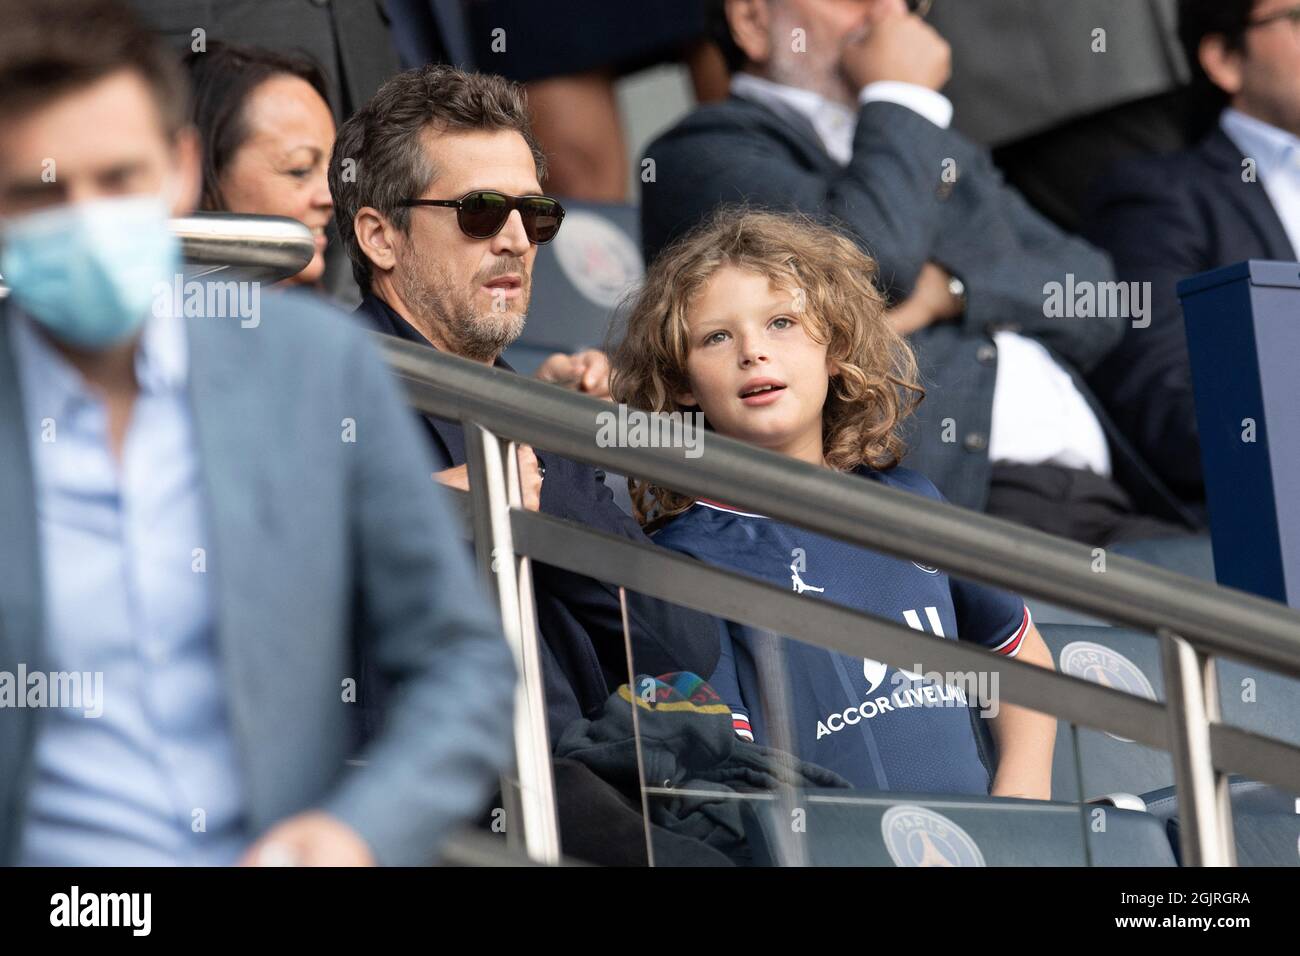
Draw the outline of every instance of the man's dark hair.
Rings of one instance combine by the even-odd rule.
[[[54,99],[93,84],[121,70],[134,71],[146,82],[157,104],[165,133],[172,137],[186,125],[188,88],[185,74],[176,58],[123,0],[58,0],[52,3],[37,3],[30,0],[0,0],[0,116],[18,117]]]
[[[1190,119],[1193,134],[1198,136],[1208,131],[1216,121],[1219,114],[1228,104],[1229,96],[1211,81],[1199,63],[1199,48],[1204,37],[1216,34],[1223,35],[1228,50],[1240,50],[1257,0],[1180,0],[1178,34],[1193,75],[1193,88],[1191,102],[1195,104]]]
[[[249,135],[246,114],[247,103],[253,91],[265,81],[281,76],[292,76],[306,81],[328,105],[327,85],[320,67],[310,57],[277,52],[261,48],[210,43],[206,52],[193,52],[186,58],[193,89],[191,117],[200,134],[203,183],[199,209],[224,212],[227,207],[220,189],[220,180],[227,166]]]
[[[545,158],[533,135],[522,87],[500,76],[466,72],[444,65],[430,65],[397,74],[380,88],[373,98],[339,129],[329,167],[329,181],[339,233],[352,264],[354,277],[362,291],[370,289],[371,263],[356,238],[353,223],[359,209],[369,206],[379,211],[404,233],[409,229],[409,209],[398,205],[402,200],[419,196],[440,173],[429,162],[421,141],[426,128],[443,132],[482,131],[518,131],[532,151],[539,182],[545,180]]]

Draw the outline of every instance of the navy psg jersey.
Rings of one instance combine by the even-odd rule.
[[[722,655],[709,683],[731,707],[737,735],[763,745],[791,747],[798,757],[839,773],[858,788],[986,795],[991,776],[981,757],[970,708],[980,705],[959,682],[951,685],[866,658],[855,658],[731,622],[720,622]],[[941,570],[872,552],[712,501],[700,501],[659,531],[653,540],[710,564],[726,567],[791,589],[807,600],[833,602],[948,639],[971,641],[1014,657],[1031,622],[1022,599],[989,587],[951,578]],[[867,479],[942,501],[939,491],[919,473],[898,467],[888,472],[858,471]],[[763,695],[772,686],[770,662],[784,673],[784,688]]]

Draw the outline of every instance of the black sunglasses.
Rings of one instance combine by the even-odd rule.
[[[533,244],[545,244],[554,239],[558,232],[566,211],[557,200],[543,196],[514,197],[493,190],[475,190],[456,200],[406,199],[397,204],[404,207],[425,206],[456,208],[459,229],[473,239],[488,239],[499,233],[514,210],[518,210],[528,239]]]

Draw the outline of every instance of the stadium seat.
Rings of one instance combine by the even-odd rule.
[[[602,347],[615,309],[624,294],[641,281],[644,269],[638,241],[638,211],[634,206],[585,202],[561,198],[567,214],[555,241],[538,247],[533,273],[532,304],[523,334],[506,352],[504,358],[521,373],[531,376],[546,357],[555,352],[571,352],[588,347]]]
[[[1111,553],[1142,561],[1201,580],[1214,581],[1215,577],[1211,540],[1207,534],[1198,536],[1155,539],[1117,543],[1108,549]],[[1036,624],[1063,624],[1105,626],[1107,622],[1077,611],[1034,599],[1026,599]]]
[[[805,791],[799,794],[797,806],[805,812],[793,828],[789,811],[778,800],[746,802],[744,813],[746,834],[756,865],[778,865],[780,840],[798,839],[811,866],[1172,866],[1176,863],[1160,819],[1149,814],[1109,807],[1083,807],[1044,802],[1006,799],[890,794],[888,801],[877,796],[846,796],[844,791]]]
[[[1253,781],[1235,778],[1229,784],[1238,864],[1245,866],[1300,866],[1300,800],[1276,788]],[[1175,856],[1180,860],[1178,802],[1174,787],[1146,795],[1148,813],[1164,821]]]
[[[1109,550],[1113,553],[1144,562],[1201,580],[1215,581],[1214,560],[1210,536],[1206,535],[1167,538],[1122,542],[1112,545]]]
[[[1144,794],[1173,784],[1173,765],[1167,753],[1091,728],[1059,721],[1053,768],[1052,798],[1060,800],[1086,800],[1112,793]],[[1054,665],[1059,671],[1158,700],[1164,698],[1158,643],[1152,636],[1119,628],[1040,624],[1038,628],[1051,652]]]
[[[1053,798],[1064,800],[1089,799],[1116,792],[1144,795],[1173,786],[1173,767],[1169,754],[1087,727],[1076,728],[1069,723],[1059,722],[1053,773]],[[1058,670],[1161,701],[1164,693],[1158,643],[1153,636],[1118,628],[1059,625],[1039,626]],[[1300,681],[1225,659],[1217,660],[1223,722],[1300,746]]]

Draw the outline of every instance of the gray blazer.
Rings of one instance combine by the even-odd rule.
[[[434,482],[426,445],[371,343],[344,315],[301,294],[264,294],[260,326],[245,329],[234,319],[188,319],[189,390],[212,542],[208,555],[218,648],[227,681],[230,722],[244,773],[245,806],[252,835],[306,808],[322,808],[351,826],[367,841],[380,863],[410,865],[430,862],[444,833],[480,813],[509,758],[514,667],[498,626],[477,590],[467,553]],[[38,527],[25,421],[6,321],[6,306],[0,301],[0,649],[0,670],[47,670]],[[0,713],[0,864],[15,861],[43,711],[17,708]],[[360,703],[343,703],[342,681],[359,677],[359,657],[395,687],[382,729],[360,754],[365,766],[346,766],[358,746]],[[342,441],[344,418],[355,419],[355,443]]]

